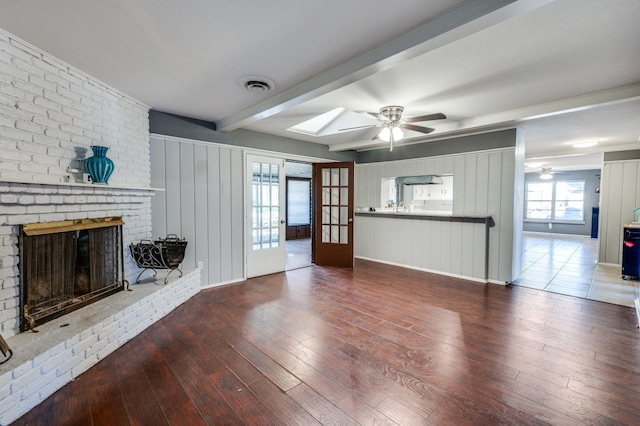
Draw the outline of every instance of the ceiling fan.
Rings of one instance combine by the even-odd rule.
[[[539,176],[540,179],[547,180],[552,179],[553,175],[559,173],[563,173],[561,172],[552,172],[552,171],[551,167],[542,167]]]
[[[419,126],[410,123],[442,119],[446,119],[445,115],[441,113],[431,114],[403,119],[402,114],[405,109],[401,106],[387,106],[380,109],[379,113],[371,112],[367,113],[382,121],[380,124],[376,124],[347,128],[339,129],[339,131],[343,131],[368,128],[382,127],[382,130],[373,139],[380,139],[390,142],[390,151],[393,151],[393,142],[404,138],[402,128],[426,134],[432,133],[435,129],[427,127]]]

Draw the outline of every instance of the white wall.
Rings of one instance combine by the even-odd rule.
[[[598,263],[622,265],[622,257],[623,225],[632,222],[635,218],[633,211],[640,206],[640,160],[629,160],[625,161],[605,161],[602,170],[600,220],[599,233],[599,248]]]
[[[380,163],[358,164],[355,169],[355,204],[360,207],[379,206],[382,178],[430,174],[454,174],[454,189],[453,214],[464,216],[492,216],[496,225],[490,229],[488,277],[491,282],[505,283],[517,278],[519,271],[514,271],[513,266],[518,254],[514,250],[514,198],[519,180],[523,180],[523,176],[516,178],[516,163],[523,160],[517,159],[515,148]],[[445,222],[415,225],[416,220],[384,219],[384,226],[391,229],[376,229],[381,222],[377,220],[373,222],[364,217],[356,217],[355,256],[363,257],[477,279],[481,273],[484,260],[477,257],[484,253],[485,226],[470,223],[456,224]],[[434,251],[423,256],[414,255],[426,250],[424,242],[433,242],[427,249]],[[387,239],[376,240],[376,233],[387,235]],[[437,263],[432,259],[437,255]]]
[[[154,237],[163,237],[171,233],[187,239],[188,243],[183,267],[196,267],[198,261],[203,261],[202,282],[203,286],[228,283],[244,279],[244,214],[243,210],[244,178],[243,151],[234,147],[165,136],[153,135],[151,139],[151,152],[152,166],[151,177],[153,186],[166,188],[166,192],[158,193],[152,200]]]

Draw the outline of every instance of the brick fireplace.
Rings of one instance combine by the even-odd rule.
[[[197,292],[200,285],[199,271],[186,271],[183,277],[164,286],[154,284],[133,286],[133,291],[122,291],[39,326],[40,333],[20,332],[21,319],[19,293],[20,275],[19,236],[26,225],[46,222],[100,220],[111,217],[121,217],[123,222],[121,233],[122,246],[126,248],[130,243],[152,238],[151,199],[156,191],[151,188],[150,145],[148,107],[79,70],[0,30],[0,63],[6,64],[0,70],[0,120],[0,332],[14,351],[13,359],[0,366],[0,424],[10,423]],[[107,146],[115,168],[108,185],[83,184],[82,167],[92,145]],[[126,249],[120,255],[124,277],[136,277],[138,269]],[[62,317],[68,326],[61,328]]]
[[[64,315],[124,289],[126,281],[123,268],[122,221],[120,217],[105,218],[20,225],[18,238],[19,244],[19,280],[20,306],[19,311],[22,315],[20,327],[21,331],[36,331],[37,326],[53,319]]]

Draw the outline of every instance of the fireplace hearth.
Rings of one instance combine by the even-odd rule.
[[[122,219],[118,217],[111,218],[29,224],[21,226],[19,235],[20,307],[21,316],[20,331],[33,330],[39,325],[122,290],[126,282],[123,269]]]

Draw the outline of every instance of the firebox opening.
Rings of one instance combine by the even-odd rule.
[[[121,217],[40,224],[23,225],[19,234],[20,298],[22,318],[20,329],[25,331],[84,306],[124,289],[122,226]]]

